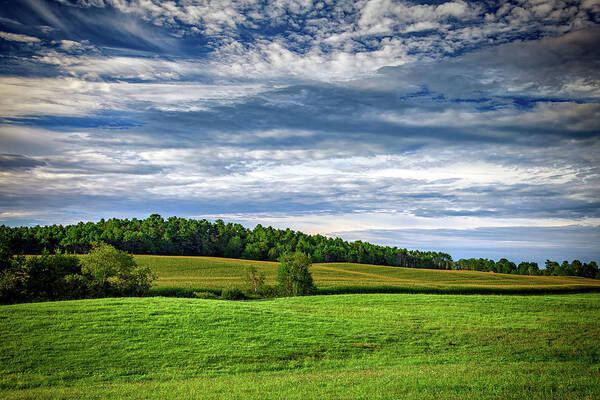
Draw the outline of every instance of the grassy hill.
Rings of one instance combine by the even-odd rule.
[[[481,293],[493,292],[508,293],[594,291],[600,291],[600,280],[575,277],[524,276],[471,271],[456,271],[421,269],[345,263],[326,263],[313,265],[311,271],[316,284],[322,293],[383,292]],[[137,255],[136,260],[138,264],[151,267],[158,276],[154,293],[160,293],[169,288],[186,288],[204,290],[219,290],[225,287],[244,284],[245,267],[252,265],[266,274],[268,284],[276,284],[278,262],[244,260],[210,257],[161,256]]]
[[[281,399],[361,398],[450,399],[541,399],[554,398],[589,399],[600,398],[600,323],[600,294],[584,294],[541,296],[367,294],[274,299],[250,302],[164,298],[118,298],[24,304],[0,306],[0,397],[6,399],[107,398],[172,399],[176,398]]]

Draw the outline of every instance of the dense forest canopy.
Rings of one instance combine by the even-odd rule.
[[[317,234],[310,235],[288,229],[277,229],[260,225],[251,230],[239,224],[225,223],[221,220],[211,221],[170,217],[165,219],[156,213],[145,219],[110,219],[64,226],[60,225],[25,227],[0,226],[0,239],[4,250],[16,254],[39,254],[46,250],[50,252],[61,251],[72,253],[87,253],[96,242],[103,242],[130,253],[141,254],[215,256],[261,260],[278,260],[284,253],[297,251],[309,255],[313,262],[349,262],[418,268],[455,269],[487,271],[533,275],[543,274],[584,276],[593,278],[598,276],[598,267],[595,262],[583,263],[577,260],[560,264],[548,260],[545,269],[540,269],[536,263],[524,262],[517,265],[504,258],[497,261],[482,259],[462,259],[455,262],[449,254],[443,252],[410,250],[403,248],[376,245],[360,241],[350,242]]]

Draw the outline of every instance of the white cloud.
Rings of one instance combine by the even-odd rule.
[[[18,25],[22,25],[22,23],[16,20],[8,18],[2,17],[0,17],[0,22],[6,23],[7,24]]]
[[[98,49],[94,46],[90,44],[90,42],[86,40],[82,41],[64,40],[56,41],[51,43],[58,44],[59,48],[63,51],[67,53],[74,53],[78,54],[85,53],[98,53]]]
[[[444,108],[435,110],[417,107],[409,108],[399,112],[389,111],[382,112],[378,111],[363,114],[364,120],[379,120],[410,127],[459,127],[469,129],[477,129],[477,134],[484,136],[494,137],[496,128],[501,127],[505,130],[518,128],[523,131],[531,130],[537,132],[546,130],[549,135],[558,130],[562,132],[591,132],[596,129],[597,122],[600,118],[600,105],[595,103],[587,104],[580,104],[573,102],[545,102],[541,101],[534,104],[530,110],[521,110],[510,105],[506,105],[495,110],[483,111],[449,105]]]
[[[115,106],[103,94],[109,93],[111,85],[100,82],[88,82],[70,78],[32,78],[10,77],[0,77],[0,92],[4,96],[0,96],[0,114],[4,117],[17,117],[25,115],[83,115],[95,110],[107,109]]]
[[[185,75],[201,70],[203,63],[184,61],[179,62],[141,57],[104,57],[83,55],[79,56],[68,55],[54,51],[48,51],[37,59],[40,62],[59,66],[65,73],[74,76],[80,76],[90,79],[97,79],[103,77],[115,79],[166,80],[178,79]],[[72,50],[77,45],[67,42],[67,47]],[[64,41],[60,44],[65,47]]]
[[[346,237],[350,240],[369,240],[364,236],[365,231],[372,230],[423,229],[455,229],[459,227],[465,230],[469,230],[484,227],[490,228],[513,227],[567,227],[573,225],[563,219],[513,218],[464,217],[428,218],[422,218],[396,212],[383,211],[379,212],[359,212],[332,214],[312,213],[304,213],[293,215],[278,213],[229,214],[199,215],[195,217],[199,218],[222,219],[226,221],[239,221],[248,226],[254,226],[259,223],[265,226],[272,226],[283,229],[289,228],[312,234],[321,234]],[[600,218],[585,220],[582,226],[596,226],[600,225]],[[362,232],[362,235],[352,234],[357,231]],[[406,244],[398,243],[401,247]]]
[[[167,111],[191,111],[205,109],[221,104],[228,104],[257,93],[265,88],[263,83],[235,84],[204,84],[195,82],[147,83],[138,83],[91,81],[74,78],[44,78],[0,77],[0,110],[0,115],[4,117],[17,117],[29,115],[87,115],[105,110],[125,110],[138,111],[148,108],[155,108]]]
[[[69,56],[49,50],[37,60],[60,66],[64,73],[95,79],[101,78],[154,80],[181,79],[192,73],[230,77],[281,79],[295,78],[329,81],[346,81],[374,74],[380,67],[401,65],[416,60],[435,59],[468,46],[502,39],[503,35],[538,31],[545,35],[557,35],[573,29],[593,25],[591,18],[584,10],[594,6],[586,3],[574,11],[561,2],[524,2],[518,7],[504,5],[494,14],[488,13],[484,22],[482,6],[458,0],[435,5],[419,5],[388,0],[368,0],[356,2],[337,2],[328,16],[322,14],[318,3],[291,0],[264,3],[252,0],[242,2],[226,1],[163,2],[154,0],[140,2],[116,0],[71,1],[61,0],[66,4],[76,4],[82,7],[113,7],[128,15],[177,29],[178,35],[202,33],[215,50],[202,62],[187,60],[152,60],[130,57]],[[172,40],[151,36],[144,27],[127,24],[128,34],[168,51],[173,45]],[[282,28],[286,31],[280,35],[266,35],[257,30],[250,41],[240,38],[240,29],[255,29],[258,24]],[[80,49],[74,42],[66,41],[60,45],[65,52]],[[400,37],[400,33],[405,33],[426,32],[423,36]],[[293,28],[297,22],[293,15],[301,18],[304,25]],[[458,18],[463,24],[453,24]]]
[[[38,62],[57,66],[66,75],[81,77],[90,80],[106,79],[169,80],[180,80],[200,75],[215,77],[286,79],[290,78],[329,81],[351,80],[374,73],[381,67],[401,65],[415,59],[407,55],[408,49],[401,39],[392,38],[380,40],[378,50],[369,51],[349,52],[340,50],[325,52],[317,46],[302,54],[289,50],[282,41],[261,41],[254,45],[246,45],[233,41],[217,50],[210,59],[205,61],[156,59],[143,57],[105,57],[94,55],[75,55],[49,50],[45,51],[35,58]],[[86,46],[81,43],[63,41],[60,46],[70,51]]]
[[[34,43],[41,42],[39,38],[26,35],[22,34],[18,34],[0,31],[0,38],[1,38],[8,41],[12,41],[26,43]]]
[[[437,6],[431,5],[411,5],[404,3],[396,3],[389,0],[367,0],[360,8],[360,17],[358,24],[361,33],[369,35],[378,34],[390,34],[399,28],[407,32],[421,30],[424,26],[435,27],[440,26],[439,22],[444,21],[450,17],[462,19],[469,19],[473,18],[479,14],[479,8],[475,5],[470,5],[462,1],[446,2]]]
[[[80,0],[75,3],[83,7],[113,7],[124,13],[134,15],[158,25],[175,25],[179,22],[189,25],[198,26],[205,34],[216,34],[246,22],[246,17],[243,11],[248,7],[252,8],[257,2],[250,1],[241,3],[227,0],[191,2],[187,1],[179,3],[171,2],[164,2],[155,0],[141,1],[103,0]],[[72,4],[72,2],[65,0],[58,0],[66,4]]]
[[[249,48],[238,44],[232,44],[218,51],[210,65],[212,74],[219,76],[244,77],[248,78],[259,76],[266,78],[295,78],[326,81],[343,81],[355,79],[373,74],[381,67],[402,65],[415,58],[407,55],[408,50],[401,39],[391,38],[380,41],[378,50],[358,52],[334,51],[324,52],[317,46],[302,54],[289,50],[281,41],[261,42]]]
[[[426,21],[421,21],[423,22],[419,22],[406,26],[403,30],[404,33],[418,32],[422,31],[439,29],[441,27],[440,23],[436,22]]]
[[[600,13],[600,0],[584,0],[581,4],[581,8],[587,10],[585,11],[590,11],[596,13]]]

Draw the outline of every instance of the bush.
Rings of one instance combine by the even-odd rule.
[[[219,299],[219,296],[211,292],[194,292],[195,297],[201,299]]]
[[[258,295],[264,285],[265,277],[264,273],[258,271],[255,266],[250,266],[246,268],[246,282],[249,287],[251,292]]]
[[[67,277],[74,275],[78,277],[81,270],[79,261],[76,256],[59,253],[55,255],[45,253],[41,256],[26,257],[22,256],[11,258],[9,263],[0,274],[0,301],[4,303],[12,303],[21,301],[44,300],[56,300],[73,298],[71,291],[73,285]]]
[[[311,264],[311,260],[309,256],[303,253],[296,252],[294,253],[285,253],[280,259],[280,265],[278,271],[278,278],[281,295],[288,296],[309,295],[315,292],[316,288],[309,270]]]
[[[85,298],[89,296],[89,290],[90,282],[89,278],[83,275],[79,274],[71,274],[65,276],[65,299],[78,299]]]
[[[13,303],[25,300],[27,295],[27,286],[28,276],[25,270],[25,265],[26,261],[25,257],[20,256],[5,265],[3,270],[0,273],[0,302],[5,304],[9,303]]]
[[[156,277],[149,267],[138,267],[132,255],[116,249],[112,246],[107,244],[96,244],[88,254],[82,258],[82,273],[90,278],[88,289],[93,297],[100,297],[109,295],[140,296],[147,294],[152,284],[152,282]]]
[[[9,269],[11,266],[12,257],[13,255],[8,244],[8,240],[2,236],[0,239],[0,274]]]
[[[226,300],[243,300],[247,298],[247,297],[243,291],[243,290],[238,287],[228,287],[230,288],[225,288],[222,290],[221,297]]]
[[[277,286],[267,285],[262,285],[259,289],[257,293],[257,295],[263,298],[270,298],[277,297],[279,294],[279,289]]]
[[[172,287],[152,287],[147,294],[150,296],[172,297],[189,298],[196,298],[195,292],[198,290],[194,288]]]
[[[25,265],[25,269],[28,276],[27,289],[27,298],[57,300],[69,297],[65,277],[72,274],[79,274],[81,270],[79,259],[73,255],[67,255],[60,253],[53,255],[46,253],[39,257],[27,257]]]
[[[132,256],[105,244],[99,244],[94,247],[91,252],[80,260],[77,256],[59,253],[52,255],[46,252],[42,255],[28,257],[20,256],[7,258],[0,253],[0,303],[12,303],[25,301],[73,299],[89,297],[101,297],[109,295],[146,295],[155,276],[149,268],[137,266]]]

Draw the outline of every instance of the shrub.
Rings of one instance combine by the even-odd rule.
[[[25,269],[28,276],[27,287],[27,297],[39,299],[63,299],[69,297],[65,276],[73,274],[78,274],[82,271],[79,260],[76,256],[59,253],[52,255],[45,253],[39,257],[27,257],[25,265]]]
[[[249,287],[251,292],[255,294],[259,294],[259,290],[260,291],[264,285],[265,277],[264,273],[258,271],[255,266],[249,266],[246,270],[246,282]]]
[[[247,298],[243,291],[243,290],[238,287],[228,287],[230,288],[225,288],[222,290],[221,297],[226,300],[243,300]]]
[[[79,299],[84,298],[89,296],[89,290],[90,282],[89,278],[83,275],[79,274],[71,274],[65,276],[65,299]]]
[[[277,297],[279,294],[279,289],[277,286],[267,285],[262,285],[259,289],[257,293],[260,297],[264,298],[268,298]]]
[[[303,253],[296,252],[294,253],[285,253],[280,259],[280,265],[278,271],[278,278],[281,295],[288,296],[309,295],[315,292],[316,290],[309,268],[311,264],[311,260],[309,256]]]
[[[24,256],[19,256],[4,266],[4,268],[0,273],[0,302],[5,303],[14,303],[26,299],[27,290],[26,292],[28,276],[26,273],[24,268],[26,260]]]
[[[116,249],[112,246],[107,244],[102,243],[96,244],[88,254],[82,258],[82,273],[90,278],[88,289],[93,297],[112,295],[138,296],[147,294],[151,286],[152,282],[156,277],[148,267],[138,267],[132,255]]]
[[[0,301],[4,303],[12,303],[20,301],[43,300],[55,300],[73,298],[71,292],[72,284],[68,282],[67,277],[81,273],[80,263],[76,256],[59,253],[51,255],[46,252],[41,256],[35,256],[29,257],[19,256],[11,259],[9,264],[0,274]]]
[[[97,244],[91,252],[80,260],[77,256],[59,253],[52,255],[46,252],[42,255],[28,257],[20,256],[7,258],[0,255],[1,260],[0,277],[0,303],[13,303],[22,301],[73,299],[89,297],[100,297],[110,295],[146,295],[155,276],[149,268],[137,266],[132,256],[105,244]]]
[[[201,299],[219,299],[219,296],[211,292],[194,292],[195,297]]]
[[[196,298],[195,292],[198,290],[193,288],[175,287],[152,287],[147,294],[150,296],[174,297],[187,298]]]
[[[6,238],[0,238],[0,274],[7,270],[11,267],[11,261],[13,255],[7,242]]]

